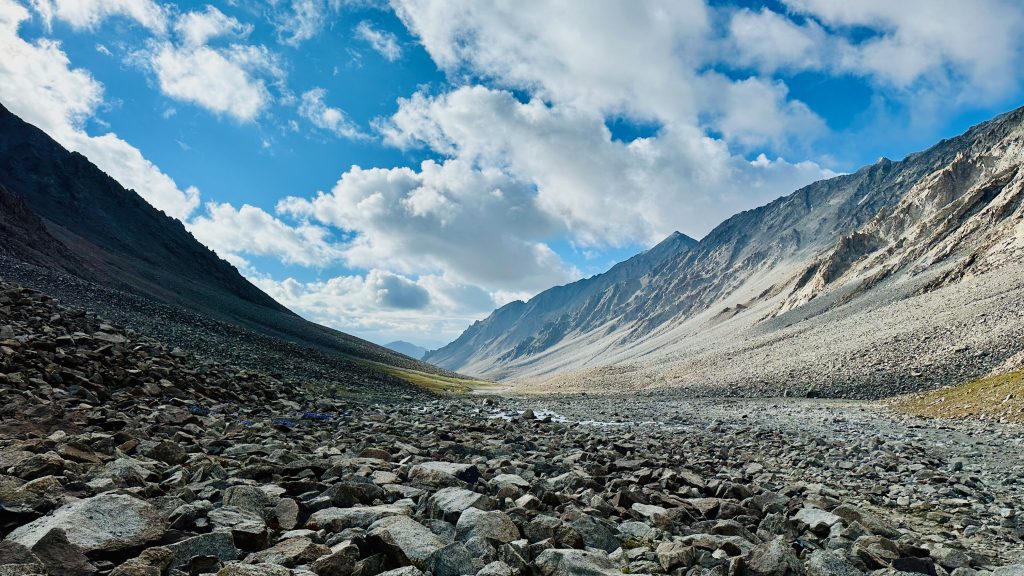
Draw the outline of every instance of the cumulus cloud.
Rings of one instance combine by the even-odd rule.
[[[409,274],[448,273],[459,280],[495,289],[539,290],[572,278],[573,274],[543,240],[562,230],[559,222],[540,207],[533,189],[497,170],[477,170],[468,161],[450,160],[443,163],[424,161],[418,171],[410,168],[366,169],[355,167],[346,172],[331,191],[312,198],[288,197],[278,204],[278,211],[293,217],[310,219],[351,232],[355,235],[345,247],[345,260],[351,266],[370,269],[385,264],[394,271]]]
[[[199,191],[192,186],[182,190],[172,179],[144,157],[140,151],[112,133],[92,137],[84,131],[84,122],[93,117],[103,100],[103,87],[86,71],[73,68],[58,42],[42,38],[30,44],[17,35],[20,24],[30,17],[26,9],[10,0],[0,0],[0,52],[5,56],[0,61],[0,101],[13,112],[46,132],[65,147],[80,152],[102,169],[127,187],[133,189],[154,206],[179,219],[186,219],[199,204]]]
[[[271,256],[285,263],[316,267],[324,267],[340,259],[343,253],[332,243],[330,232],[321,227],[305,224],[295,226],[285,223],[257,207],[246,204],[237,209],[230,204],[212,202],[206,204],[206,213],[193,219],[188,225],[189,230],[202,242],[223,257],[240,267],[248,267],[249,263],[243,255]]]
[[[771,73],[781,69],[814,70],[823,68],[826,59],[832,57],[837,46],[831,43],[827,32],[813,19],[800,25],[781,14],[764,7],[760,12],[742,8],[731,15],[728,27],[729,38],[739,50],[729,52],[733,64],[755,67],[765,73]]]
[[[426,276],[414,279],[378,269],[371,269],[366,274],[337,276],[326,280],[303,282],[290,278],[278,281],[261,274],[249,275],[252,281],[275,299],[308,318],[323,324],[356,333],[379,342],[404,339],[430,346],[439,346],[458,336],[466,325],[484,316],[498,304],[487,293],[476,287],[455,282],[444,276]]]
[[[226,36],[244,38],[252,32],[253,28],[252,24],[244,24],[235,18],[226,15],[218,9],[208,5],[203,12],[189,12],[182,15],[174,24],[174,29],[184,45],[195,47],[207,44],[211,39]]]
[[[192,103],[218,114],[224,114],[241,121],[252,121],[269,105],[271,97],[264,80],[252,74],[254,69],[274,69],[273,59],[265,48],[257,47],[234,46],[228,50],[219,50],[206,46],[180,47],[167,42],[159,42],[152,48],[150,64],[157,77],[161,91],[168,96],[178,100]]]
[[[905,91],[910,95],[938,94],[962,103],[969,97],[972,104],[1001,97],[1018,85],[1017,67],[1024,50],[1024,41],[1019,32],[1024,22],[1024,16],[1017,3],[1009,0],[982,0],[966,3],[953,0],[911,0],[900,2],[877,0],[849,3],[820,0],[783,0],[791,13],[803,17],[799,24],[789,17],[767,9],[738,11],[731,17],[730,32],[741,59],[769,72],[779,69],[802,70],[821,70],[865,76],[883,86]],[[865,38],[858,37],[865,28],[874,32]]]
[[[696,69],[700,66],[703,47],[711,28],[708,8],[699,0],[663,3],[598,0],[584,4],[537,2],[507,4],[441,0],[397,0],[392,4],[405,25],[417,36],[437,64],[450,72],[468,71],[506,86],[525,89],[545,100],[607,114],[623,113],[645,119],[693,120],[698,112],[693,88]]]
[[[174,25],[178,42],[166,38],[152,39],[146,49],[137,52],[132,59],[153,71],[162,92],[169,97],[194,104],[220,115],[225,115],[243,122],[252,121],[269,106],[273,99],[267,85],[268,80],[283,85],[284,72],[276,56],[266,46],[245,44],[234,40],[245,39],[253,28],[209,5],[204,11],[187,12],[179,17]],[[212,46],[211,40],[225,38],[231,42],[224,46]]]
[[[423,146],[439,154],[503,172],[534,189],[540,210],[560,221],[572,240],[585,246],[651,244],[677,228],[698,237],[730,214],[770,200],[832,172],[810,161],[792,164],[778,158],[783,152],[801,151],[828,130],[823,120],[805,104],[792,98],[783,82],[756,77],[737,79],[709,70],[716,33],[712,11],[700,0],[673,3],[600,1],[586,4],[532,2],[510,5],[465,1],[395,0],[395,11],[439,66],[451,74],[481,79],[492,86],[463,87],[431,98],[420,93],[400,101],[399,110],[380,127],[387,141],[400,147]],[[614,139],[605,124],[613,117],[658,126],[655,135],[624,142]],[[742,153],[772,150],[777,159],[766,166],[749,162]]]
[[[121,16],[129,18],[155,32],[162,32],[166,29],[168,17],[166,9],[151,0],[30,0],[32,6],[42,17],[46,26],[50,26],[54,18],[61,20],[78,29],[93,29],[108,17]]]
[[[342,109],[328,106],[325,102],[327,91],[322,88],[315,88],[302,94],[298,110],[300,115],[308,120],[315,126],[321,129],[326,130],[344,138],[358,139],[367,137],[348,117]]]
[[[397,38],[393,33],[383,30],[379,30],[373,27],[369,21],[361,21],[354,30],[357,37],[369,43],[371,47],[389,61],[396,61],[402,56],[402,50]]]
[[[809,181],[833,174],[811,162],[791,164],[779,159],[767,165],[749,162],[731,153],[722,141],[709,138],[693,127],[673,126],[662,130],[657,136],[624,142],[612,139],[601,115],[572,108],[553,106],[536,99],[522,104],[508,91],[466,86],[435,98],[418,94],[400,103],[399,111],[380,128],[388,141],[403,148],[423,144],[435,151],[459,159],[459,165],[485,166],[509,175],[528,196],[535,196],[535,208],[547,217],[557,219],[573,238],[584,245],[652,244],[678,228],[698,237],[735,211],[769,200]],[[741,118],[734,123],[743,130]]]

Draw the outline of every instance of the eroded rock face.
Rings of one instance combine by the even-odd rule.
[[[136,334],[123,343],[93,338],[92,333],[120,334],[114,326],[76,332],[60,321],[74,312],[41,304],[42,295],[0,292],[0,325],[12,327],[0,341],[0,391],[18,409],[5,411],[0,436],[0,576],[48,573],[66,576],[174,576],[212,574],[223,576],[417,576],[522,576],[652,574],[690,575],[887,574],[897,571],[962,575],[991,570],[1021,557],[1024,529],[1018,511],[1023,477],[1011,467],[950,459],[938,443],[925,444],[921,421],[890,421],[895,432],[882,431],[878,412],[774,405],[762,418],[735,401],[688,404],[663,400],[588,397],[536,400],[470,397],[381,403],[319,395],[314,387],[292,390],[265,376],[243,377],[229,368],[176,355]],[[1024,442],[1017,431],[997,429],[1003,445]],[[255,403],[232,400],[231,388],[245,388]],[[540,410],[551,405],[565,417]],[[532,419],[520,416],[535,405]]]

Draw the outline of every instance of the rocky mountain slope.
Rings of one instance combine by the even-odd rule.
[[[268,376],[204,360],[142,334],[129,332],[89,311],[65,307],[46,295],[0,282],[0,472],[0,574],[71,576],[424,576],[615,576],[623,574],[808,575],[908,574],[1013,576],[1022,572],[1024,521],[1019,512],[1024,476],[1019,460],[1020,430],[990,423],[941,424],[878,412],[862,404],[836,407],[810,401],[683,401],[591,396],[552,400],[545,411],[537,399],[393,397],[380,402],[341,398],[315,386],[296,386]]]
[[[96,309],[114,319],[163,337],[176,345],[244,365],[258,365],[304,378],[331,379],[357,389],[362,379],[382,384],[395,380],[386,370],[391,366],[434,373],[448,373],[347,334],[303,320],[247,281],[235,268],[193,238],[181,223],[151,206],[132,190],[127,190],[78,153],[71,152],[0,105],[0,277],[41,289],[72,303]]]
[[[438,350],[429,353],[424,359],[442,366],[457,365],[465,369],[486,372],[489,358],[492,362],[497,354],[497,362],[508,362],[546,350],[572,333],[582,333],[602,327],[612,318],[621,323],[634,319],[627,316],[616,316],[619,310],[644,291],[646,279],[671,259],[690,250],[698,243],[684,234],[675,232],[656,246],[614,266],[607,272],[563,286],[554,287],[539,294],[528,302],[516,301],[502,307],[485,320],[474,323],[457,340]]]
[[[966,133],[895,163],[886,159],[848,175],[814,183],[772,203],[728,219],[695,245],[673,252],[644,275],[630,280],[635,288],[599,314],[560,316],[535,312],[552,290],[527,302],[510,304],[468,329],[458,340],[427,357],[439,365],[480,375],[517,380],[542,389],[595,386],[628,387],[688,385],[700,390],[762,394],[815,386],[821,393],[878,396],[981,376],[1024,347],[1019,337],[1024,330],[1019,263],[1023,234],[1019,167],[1024,163],[1024,108],[972,128]],[[589,303],[615,295],[619,287],[615,283],[585,297]],[[565,305],[571,309],[581,304],[574,299]]]

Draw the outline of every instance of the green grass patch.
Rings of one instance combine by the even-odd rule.
[[[497,387],[494,383],[476,379],[453,377],[434,374],[408,369],[381,365],[380,369],[390,375],[435,392],[464,394],[479,390]]]
[[[919,416],[941,418],[980,418],[1019,422],[1024,422],[1024,369],[1000,375],[984,378],[956,386],[947,387],[925,393],[913,394],[895,399],[891,404],[896,410]]]

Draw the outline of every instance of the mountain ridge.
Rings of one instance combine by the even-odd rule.
[[[910,298],[924,286],[903,295],[903,285],[892,282],[863,300],[881,280],[855,287],[840,281],[818,296],[801,299],[795,293],[818,272],[840,275],[841,253],[872,252],[881,247],[863,229],[902,211],[910,218],[925,216],[900,205],[918,185],[971,155],[978,162],[1004,148],[1019,165],[1024,159],[1015,143],[1021,140],[1024,107],[1009,112],[896,162],[884,158],[853,173],[816,182],[758,208],[744,211],[724,221],[694,246],[668,256],[642,280],[644,286],[603,319],[590,318],[588,324],[567,324],[558,331],[522,330],[532,319],[527,318],[518,325],[497,325],[497,312],[473,327],[444,349],[445,356],[429,355],[442,366],[492,378],[535,382],[538,390],[546,380],[559,381],[562,374],[592,370],[621,371],[628,363],[633,371],[648,372],[643,363],[688,364],[697,352],[687,351],[680,341],[702,350],[701,335],[726,343],[783,329],[862,297],[864,312],[870,303]],[[690,368],[684,378],[667,369],[653,378],[663,384],[683,384],[701,378]],[[947,196],[930,200],[943,205],[970,194],[957,186]],[[492,331],[516,336],[514,341],[470,337]],[[716,325],[733,326],[735,334],[719,334]],[[1012,344],[999,345],[999,355],[1012,351]],[[1011,214],[1018,205],[1008,202],[1002,214]],[[995,197],[981,193],[977,202],[991,202]],[[813,264],[833,253],[831,264]],[[1000,238],[988,238],[988,243],[998,243]]]

